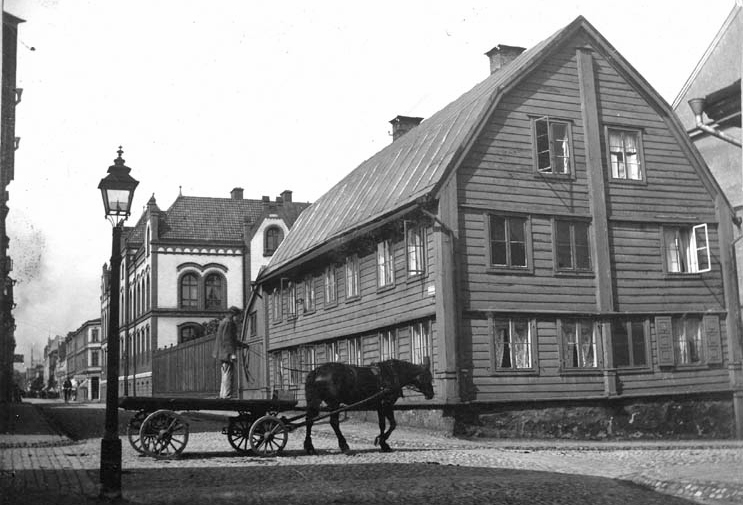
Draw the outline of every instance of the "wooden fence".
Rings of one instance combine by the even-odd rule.
[[[214,335],[208,335],[189,342],[168,348],[154,351],[152,367],[153,375],[152,382],[153,396],[164,396],[168,397],[183,396],[203,397],[216,396],[219,392],[221,377],[220,367],[212,355],[214,344]]]

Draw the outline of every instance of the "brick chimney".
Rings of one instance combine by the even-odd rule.
[[[398,115],[393,119],[389,121],[392,124],[393,130],[392,134],[393,138],[393,142],[409,131],[418,126],[423,120],[423,118]]]
[[[230,194],[232,199],[235,200],[242,200],[243,198],[243,188],[237,187],[236,187],[231,190]]]
[[[291,203],[292,201],[292,191],[290,190],[284,190],[281,194],[281,196],[283,200],[283,202],[287,203]]]
[[[489,57],[490,63],[490,73],[491,75],[510,63],[523,52],[525,51],[525,48],[516,46],[511,46],[500,44],[484,54]]]

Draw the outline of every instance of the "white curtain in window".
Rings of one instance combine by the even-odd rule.
[[[511,331],[512,342],[513,364],[514,368],[531,368],[531,363],[529,329],[529,325],[528,321],[512,321],[512,333]]]
[[[609,131],[609,137],[610,153],[612,173],[612,177],[622,179],[626,178],[626,172],[622,139],[620,132]]]
[[[626,161],[628,173],[628,178],[632,180],[640,180],[637,134],[633,132],[625,132],[623,136],[624,138],[624,152],[626,156]]]

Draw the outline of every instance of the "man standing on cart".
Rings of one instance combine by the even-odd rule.
[[[238,340],[237,335],[238,324],[241,312],[239,308],[232,306],[229,310],[228,314],[220,321],[216,334],[213,356],[221,362],[221,384],[219,398],[229,399],[233,397],[235,360],[237,359],[237,351],[238,347],[248,347],[246,344]]]

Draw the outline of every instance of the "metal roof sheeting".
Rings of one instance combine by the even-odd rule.
[[[295,259],[331,240],[402,208],[434,190],[459,152],[476,129],[495,98],[499,89],[528,67],[553,40],[584,19],[580,16],[574,22],[523,53],[507,66],[496,72],[441,110],[361,164],[302,213],[292,229],[277,250],[268,266],[259,277],[263,278]]]

